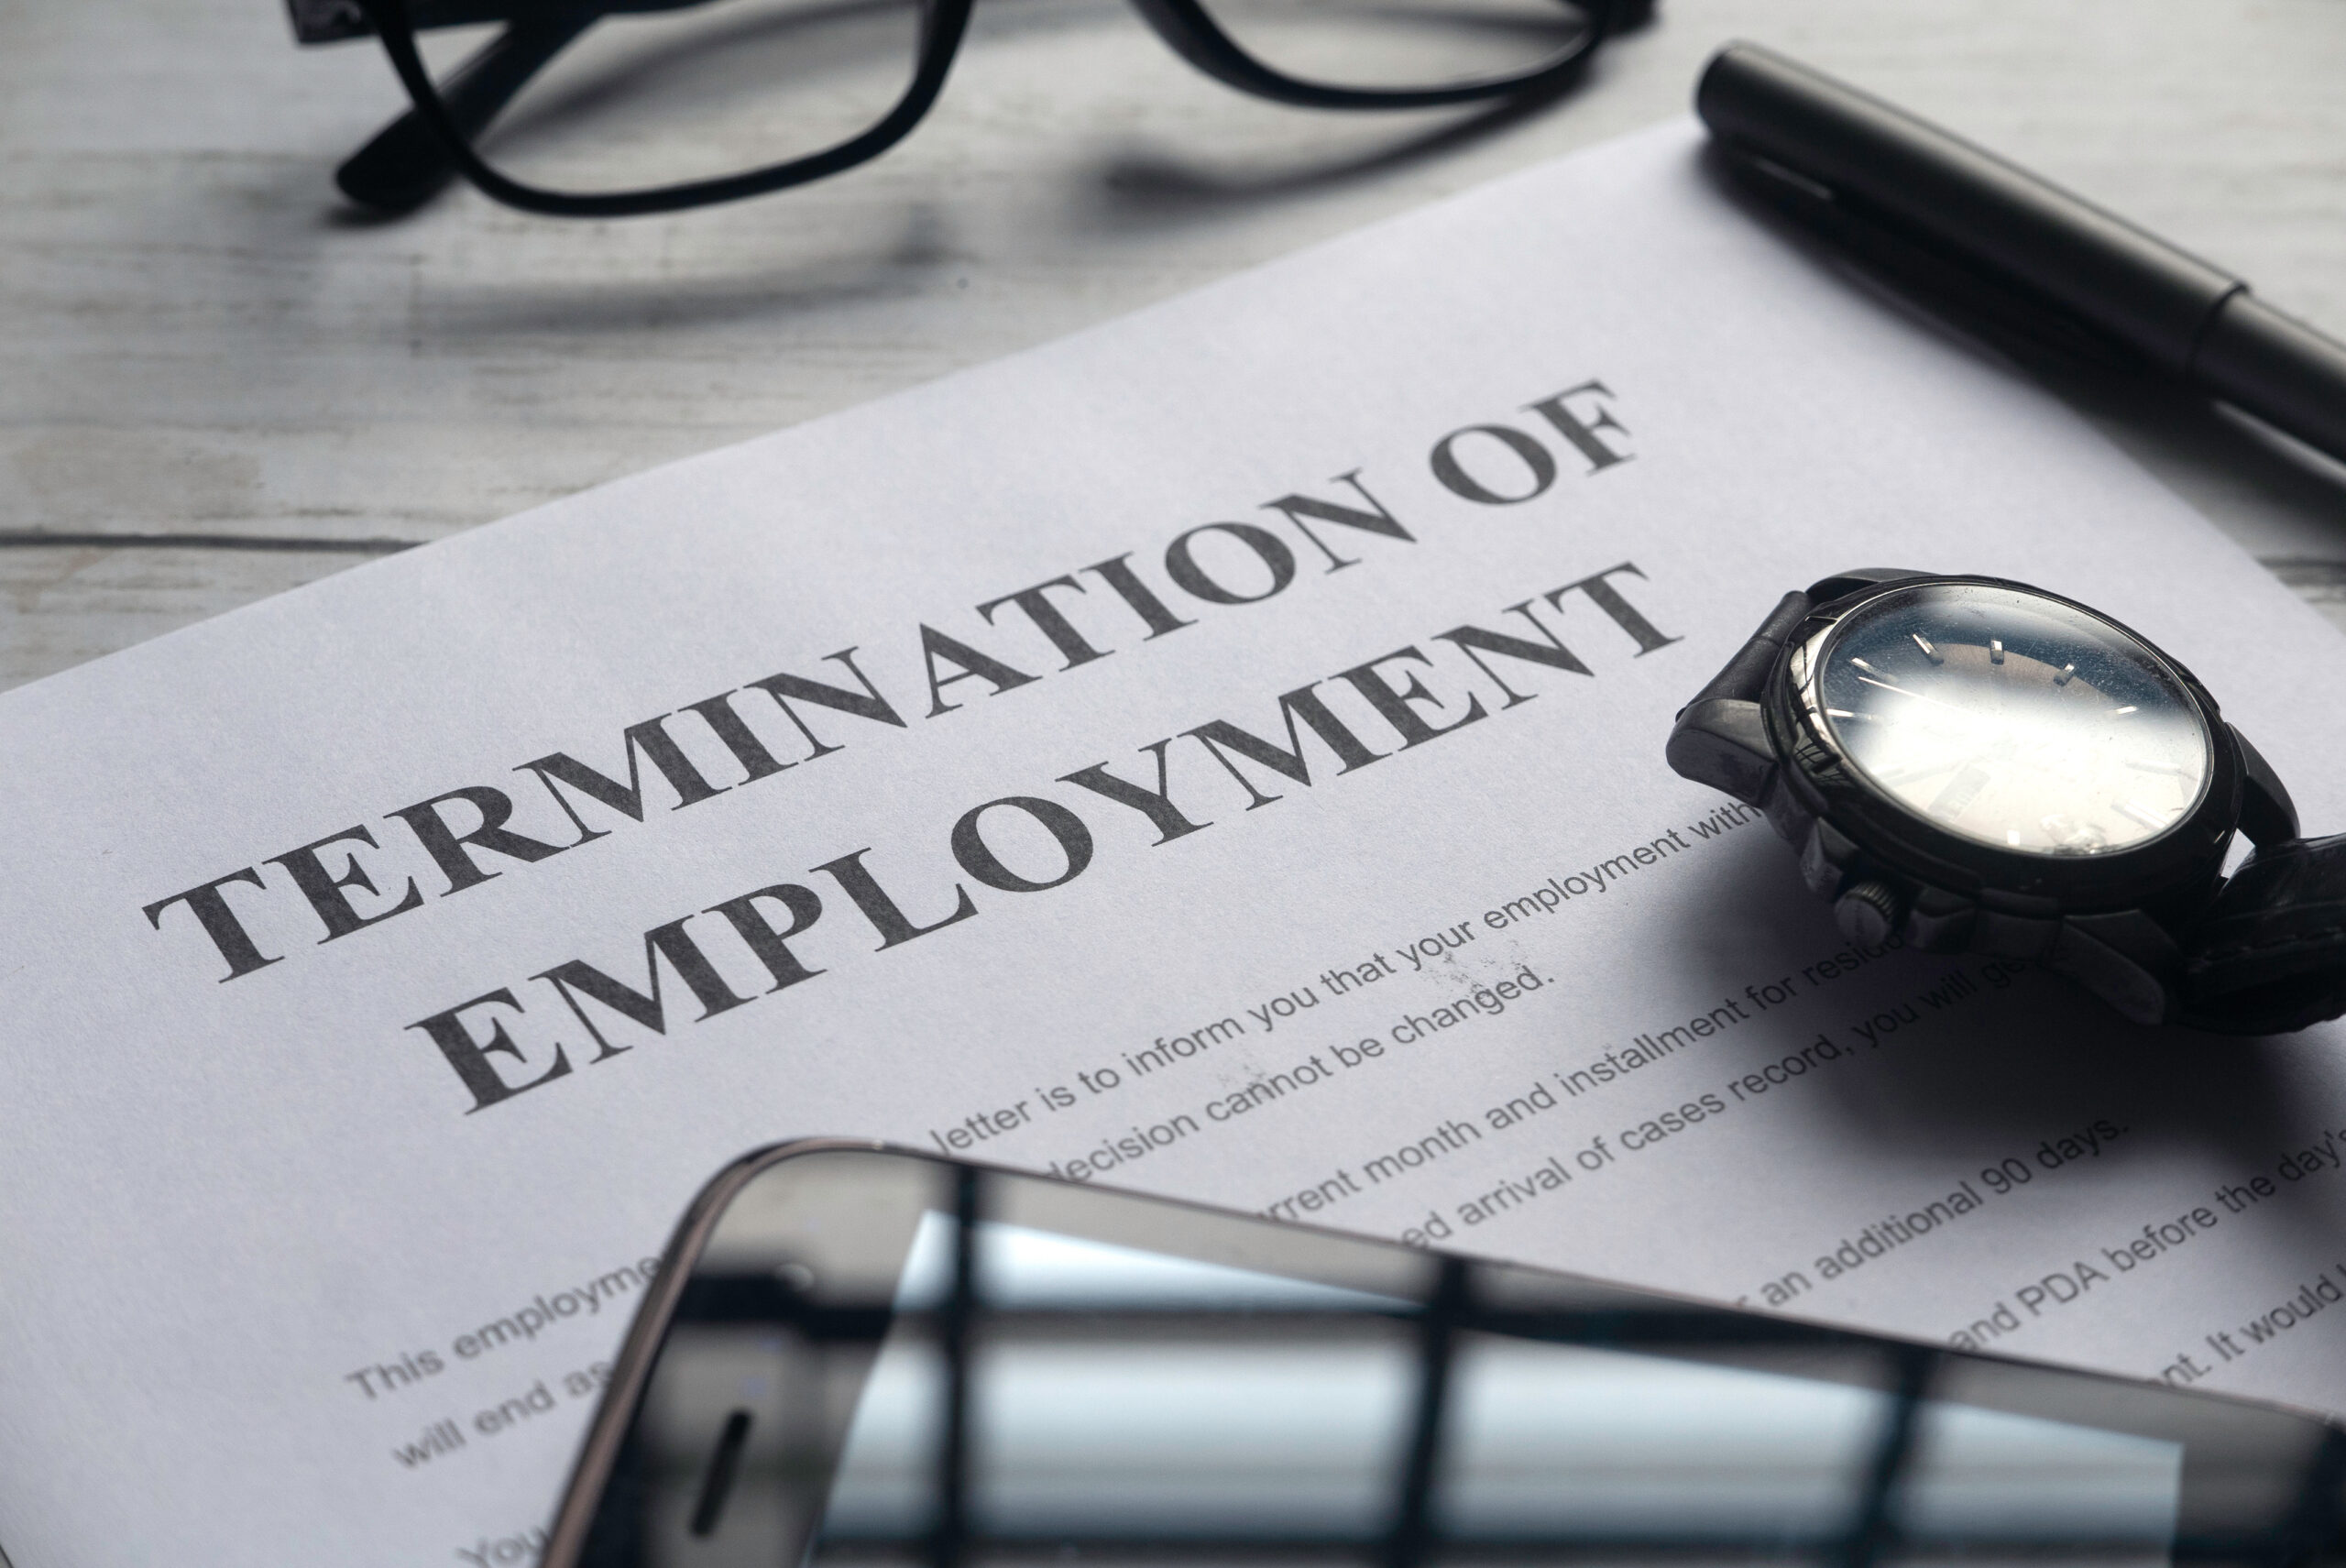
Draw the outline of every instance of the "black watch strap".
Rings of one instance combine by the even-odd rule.
[[[2261,847],[2225,883],[2186,952],[2179,1023],[2225,1033],[2263,1034],[2292,1031],[2346,1013],[2346,834],[2316,839],[2293,839]]]

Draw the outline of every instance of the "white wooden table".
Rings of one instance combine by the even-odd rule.
[[[403,102],[376,45],[297,50],[271,0],[0,0],[0,686],[20,683],[351,565],[665,460],[806,419],[1074,329],[1528,163],[1683,111],[1701,60],[1732,36],[1771,42],[1941,120],[2247,275],[2270,301],[2346,336],[2346,3],[2296,0],[1666,0],[1653,23],[1609,46],[1584,90],[1538,115],[1469,133],[1450,115],[1350,116],[1268,106],[1204,80],[1110,0],[985,0],[942,104],[909,142],[876,164],[807,189],[705,213],[597,224],[530,218],[459,190],[411,219],[376,224],[341,205],[330,169]],[[2097,400],[2096,415],[2149,465],[2308,594],[2346,620],[2346,473],[2203,409],[2147,397]]]

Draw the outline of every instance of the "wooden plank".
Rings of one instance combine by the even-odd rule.
[[[315,580],[366,557],[322,552],[140,546],[104,548],[85,544],[72,547],[0,548],[0,688],[15,685],[218,614],[226,605],[248,602]]]

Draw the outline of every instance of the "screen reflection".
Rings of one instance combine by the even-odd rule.
[[[1340,1563],[1400,1568],[1438,1563],[1719,1563],[1792,1560],[1852,1568],[1895,1563],[2147,1564],[2211,1554],[2207,1541],[2177,1553],[2186,1436],[2088,1399],[2013,1398],[2012,1367],[1772,1320],[1681,1305],[1532,1271],[1474,1264],[932,1162],[883,1157],[848,1182],[752,1181],[724,1214],[690,1280],[629,1435],[584,1561],[603,1564],[1052,1564],[1080,1562]],[[2312,1423],[2286,1419],[2206,1473],[2269,1545],[2333,1449]]]

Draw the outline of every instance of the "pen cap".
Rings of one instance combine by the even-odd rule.
[[[2224,302],[2202,338],[2194,368],[2195,383],[2332,456],[2346,460],[2346,346],[2275,310],[2244,290]]]
[[[1734,43],[1716,55],[1698,83],[1694,107],[1708,127],[1731,151],[1758,158],[1829,191],[1835,202],[1938,253],[1982,268],[2066,311],[2174,375],[2187,375],[2199,337],[2225,299],[2243,286],[2238,279],[1934,126],[1778,53],[1747,43]]]

